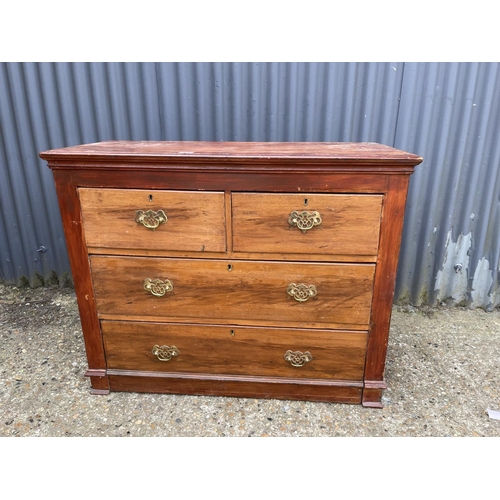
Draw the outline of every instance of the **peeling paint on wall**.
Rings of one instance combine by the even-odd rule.
[[[474,274],[471,294],[472,300],[471,307],[483,307],[488,310],[492,310],[492,296],[488,294],[491,289],[493,282],[492,270],[490,270],[490,265],[488,259],[484,258],[479,261]]]
[[[500,298],[494,288],[494,276],[488,259],[484,257],[479,260],[472,277],[472,272],[469,272],[470,262],[470,252],[472,244],[472,232],[465,235],[460,234],[456,242],[452,241],[452,232],[448,231],[442,269],[436,275],[434,291],[437,291],[436,299],[438,303],[449,302],[453,305],[466,305],[472,308],[482,307],[489,312],[500,304]],[[472,280],[472,285],[469,289],[468,280]]]
[[[491,292],[490,297],[491,303],[493,308],[500,306],[500,286],[499,288],[498,283],[500,280],[500,258],[497,265],[497,266],[494,271],[496,274],[496,282],[497,286],[494,285]]]
[[[436,275],[434,291],[438,291],[436,299],[439,302],[452,298],[456,304],[468,302],[468,271],[470,258],[469,253],[472,242],[472,234],[471,232],[466,235],[460,234],[456,242],[452,242],[452,233],[451,230],[447,233],[446,248],[442,269]]]
[[[448,304],[488,309],[500,306],[500,236],[500,140],[500,63],[491,64],[475,63],[469,64],[409,63],[404,65],[404,77],[397,126],[395,147],[421,155],[425,159],[411,177],[405,221],[402,250],[399,261],[396,300],[402,297],[411,304],[424,305],[427,296],[429,305]]]

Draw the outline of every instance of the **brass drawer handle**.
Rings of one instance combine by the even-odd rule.
[[[313,285],[298,284],[292,283],[288,285],[287,291],[288,295],[289,295],[299,302],[304,302],[311,298],[315,297],[317,294],[317,290],[315,286]]]
[[[167,279],[164,280],[160,279],[154,279],[146,278],[143,285],[144,289],[152,294],[152,295],[160,297],[173,290],[174,286],[173,287],[173,282]]]
[[[284,359],[289,362],[292,366],[297,367],[301,367],[306,363],[312,361],[312,356],[308,350],[304,354],[300,351],[293,351],[289,350],[284,354]]]
[[[168,218],[163,210],[159,210],[156,212],[152,210],[142,211],[144,210],[138,210],[136,213],[135,221],[140,224],[147,228],[152,230],[156,229],[159,225],[167,222]]]
[[[180,353],[176,346],[167,346],[165,345],[161,346],[155,345],[152,350],[152,353],[157,357],[159,361],[170,361],[174,357],[179,355]]]
[[[299,228],[303,233],[322,223],[322,219],[318,211],[313,211],[312,212],[304,211],[300,212],[298,211],[291,212],[287,223],[291,226]]]

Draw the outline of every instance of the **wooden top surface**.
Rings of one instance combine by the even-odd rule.
[[[172,163],[228,162],[235,163],[274,163],[278,162],[309,163],[326,163],[331,164],[354,163],[374,165],[384,163],[394,165],[415,166],[423,160],[417,155],[376,143],[281,142],[211,142],[189,141],[107,141],[40,152],[40,157],[51,163],[79,161],[96,162],[121,162],[129,160],[139,163],[155,163],[159,162]]]

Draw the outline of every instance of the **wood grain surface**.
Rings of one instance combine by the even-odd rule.
[[[378,250],[380,220],[383,195],[347,195],[306,193],[296,194],[232,193],[233,251],[238,252],[289,253],[306,254],[376,255]],[[304,233],[296,227],[289,225],[289,215],[295,211],[319,212],[322,222]]]
[[[262,262],[245,261],[93,256],[91,261],[97,305],[101,318],[113,316],[127,317],[162,318],[166,320],[173,317],[198,318],[207,322],[244,320],[251,326],[255,320],[267,321],[271,324],[293,325],[299,327],[316,327],[327,324],[331,328],[345,324],[347,329],[367,329],[369,323],[374,271],[374,264],[329,264]],[[161,297],[154,296],[142,289],[145,278],[172,280],[175,289]],[[313,285],[317,287],[317,296],[301,303],[287,294],[287,288],[290,283]]]
[[[306,163],[312,161],[317,164],[324,162],[328,164],[349,163],[359,166],[379,164],[399,166],[414,165],[422,162],[422,157],[378,143],[364,143],[290,142],[230,142],[176,141],[106,141],[40,152],[40,157],[50,162],[52,166],[56,167],[66,160],[75,164],[75,159],[78,163],[85,162],[91,167],[101,161],[125,162],[131,168],[137,168],[137,163],[143,161],[190,163],[202,162],[207,163],[219,163],[229,161],[234,164],[254,162],[281,163]]]
[[[380,247],[376,270],[372,309],[372,323],[368,343],[365,371],[365,379],[371,382],[372,387],[365,390],[363,396],[363,405],[381,407],[382,389],[373,386],[375,382],[383,382],[391,317],[402,232],[409,180],[409,176],[395,176],[391,178],[384,205],[381,230]]]
[[[54,173],[82,323],[93,393],[102,395],[110,390],[271,398],[356,403],[380,408],[393,295],[409,176],[422,160],[420,156],[377,143],[325,143],[109,141],[40,152]],[[287,223],[291,210],[319,211],[323,223],[304,233]],[[137,210],[165,210],[169,221],[152,231],[136,224]],[[171,279],[175,288],[162,297],[153,296],[143,288],[145,278]],[[289,283],[315,285],[318,295],[300,303],[286,293]],[[165,364],[153,356],[151,343],[177,346],[181,354]],[[301,368],[291,366],[282,357],[288,349],[312,353],[312,360]]]
[[[224,252],[226,248],[224,192],[216,192],[178,191],[122,189],[96,189],[80,188],[79,192],[85,235],[87,246],[132,249],[201,251]],[[153,230],[147,228],[135,221],[137,210],[163,210],[169,220]]]
[[[346,380],[362,380],[366,348],[367,332],[351,332],[319,330],[299,330],[276,328],[251,328],[232,326],[212,326],[102,321],[102,328],[106,350],[108,367],[112,369],[244,375]],[[288,350],[310,353],[313,359],[300,367],[293,366],[283,358]],[[169,361],[161,361],[151,352],[155,345],[175,346],[180,353]]]
[[[346,382],[342,385],[334,384],[330,382],[314,381],[310,382],[306,379],[294,380],[288,379],[257,377],[221,376],[212,376],[197,374],[193,376],[189,374],[184,375],[180,373],[175,374],[154,372],[123,372],[116,370],[110,371],[109,378],[111,391],[142,392],[220,396],[258,398],[268,398],[286,400],[304,400],[353,404],[359,404],[361,400],[362,388],[354,383]]]
[[[106,361],[102,337],[93,290],[92,279],[85,242],[77,189],[72,181],[71,174],[66,171],[54,172],[54,178],[69,257],[84,338],[92,391],[109,392],[109,381],[105,375]],[[95,376],[90,375],[94,372]]]

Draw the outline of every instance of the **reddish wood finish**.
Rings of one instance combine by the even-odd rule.
[[[376,267],[372,309],[372,327],[369,336],[365,372],[365,380],[372,382],[383,382],[383,378],[387,348],[396,276],[404,217],[409,178],[408,176],[397,176],[390,179],[389,187],[385,197],[382,215],[382,220],[378,261]],[[373,399],[380,401],[382,384],[378,389],[373,388],[373,383],[371,388],[365,390],[362,404],[372,406]]]
[[[380,215],[383,196],[379,195],[359,195],[319,194],[313,193],[291,194],[235,193],[232,198],[233,248],[234,252],[247,252],[311,254],[328,254],[364,256],[377,254],[379,235]],[[304,232],[288,223],[292,212],[304,212],[317,212],[321,218],[321,223]]]
[[[94,296],[86,246],[83,231],[77,189],[71,179],[71,172],[59,171],[54,173],[56,187],[72,272],[84,337],[92,389],[96,391],[109,391],[109,384],[107,376],[105,376],[106,364],[103,344]]]
[[[89,246],[88,249],[90,255],[106,255],[150,257],[193,258],[217,259],[221,257],[221,253],[200,251],[194,252],[159,250],[123,248],[113,248]],[[256,261],[263,261],[267,260],[276,261],[296,261],[304,258],[302,254],[292,253],[259,253],[237,252],[228,250],[223,257],[233,260]],[[371,255],[336,254],[329,254],[307,253],[307,262],[363,263],[376,263],[377,259],[377,254]],[[228,248],[230,248],[231,240],[228,240]],[[226,233],[230,235],[231,231]]]
[[[126,169],[136,169],[138,164],[161,165],[172,163],[189,167],[200,164],[205,165],[213,165],[217,168],[227,168],[226,164],[230,163],[230,169],[236,168],[240,165],[249,170],[260,164],[286,165],[287,169],[302,165],[310,164],[317,168],[325,165],[328,169],[332,166],[345,166],[352,170],[367,166],[376,166],[383,170],[388,167],[399,166],[401,171],[406,166],[411,172],[414,165],[419,163],[423,160],[416,155],[375,143],[323,143],[305,142],[301,143],[251,142],[200,142],[186,141],[181,142],[155,141],[108,141],[104,142],[82,145],[44,152],[39,155],[48,161],[52,168],[63,168],[67,166],[85,164],[87,168],[93,168],[101,163],[104,168],[113,160],[114,164]]]
[[[193,321],[234,323],[263,324],[316,328],[331,327],[365,330],[369,327],[374,268],[373,264],[335,264],[263,262],[214,260],[92,256],[91,261],[95,294],[100,317],[111,317],[123,319],[127,317],[142,317],[152,320],[170,321],[175,317],[189,318]],[[291,283],[314,285],[317,291],[317,296],[301,303],[288,295],[287,288]],[[143,289],[143,283],[146,278],[169,280],[173,283],[173,290],[160,297],[154,296]]]
[[[246,327],[178,324],[103,321],[102,326],[107,356],[108,367],[112,369],[215,374],[266,376],[302,379],[362,380],[363,376],[366,347],[366,332],[357,332],[272,328],[250,328]],[[312,360],[297,368],[283,358],[287,350],[311,353]],[[178,354],[167,361],[160,361],[152,351],[154,345],[176,347]]]
[[[327,193],[331,192],[340,193],[386,193],[390,175],[378,175],[370,173],[361,174],[339,172],[335,169],[330,173],[315,172],[304,168],[287,177],[285,172],[266,171],[252,172],[205,170],[194,172],[177,171],[173,166],[165,165],[163,171],[149,169],[145,167],[125,175],[121,170],[86,170],[73,166],[72,173],[73,182],[78,186],[118,188],[195,190],[200,185],[206,186],[203,190],[243,192],[249,191],[249,185],[252,192],[280,192],[293,193],[310,192]]]
[[[153,190],[98,189],[80,188],[79,193],[86,242],[89,247],[97,247],[127,249],[140,249],[174,251],[191,251],[224,252],[226,248],[224,192],[177,191]],[[140,209],[144,212],[151,210],[155,212],[162,210],[168,220],[154,229],[147,228],[136,222],[136,214]]]
[[[358,403],[368,407],[381,407],[382,390],[386,387],[383,378],[395,279],[409,176],[422,160],[419,156],[374,143],[255,143],[137,142],[113,141],[47,151],[40,154],[53,169],[71,263],[84,334],[93,393],[104,394],[110,390],[201,394]],[[136,362],[114,365],[111,359],[107,360],[99,318],[113,317],[113,308],[97,307],[94,296],[93,279],[99,291],[103,277],[98,272],[92,277],[89,256],[95,262],[114,262],[113,271],[119,279],[116,287],[118,304],[130,291],[121,291],[125,282],[123,261],[178,262],[181,269],[189,259],[199,262],[197,269],[204,270],[232,297],[238,285],[224,284],[224,274],[214,275],[211,261],[226,265],[230,261],[250,273],[253,264],[248,260],[258,260],[271,276],[263,275],[256,280],[273,281],[285,269],[326,266],[338,269],[339,262],[358,262],[351,269],[376,268],[369,289],[356,290],[356,274],[338,285],[344,290],[343,307],[356,318],[360,293],[368,297],[366,316],[357,326],[370,325],[365,349],[357,340],[357,361],[344,349],[344,368],[360,361],[359,352],[366,353],[364,367],[358,381],[341,379],[332,368],[330,379],[323,364],[321,378],[288,377],[278,369],[279,376],[270,376],[273,372],[250,369],[247,359],[245,373],[220,374],[210,372],[192,358],[193,373],[152,372],[146,363]],[[224,207],[219,213],[219,234],[225,234],[225,252],[220,240],[215,252],[182,246],[152,249],[124,237],[123,244],[110,243],[100,237],[87,248],[78,195],[78,188],[221,192]],[[330,254],[325,248],[328,242],[313,241],[312,248],[289,249],[275,244],[271,251],[264,248],[274,232],[250,249],[244,247],[249,234],[248,227],[242,234],[239,208],[234,205],[233,193],[276,193],[278,206],[280,194],[317,194],[376,195],[383,200],[380,225],[378,220],[380,212],[365,215],[356,221],[346,209],[342,224],[365,225],[365,229],[355,228],[360,241],[368,233],[379,233],[378,245],[364,251],[356,242]],[[314,346],[335,351],[332,342],[341,335],[366,336],[363,332],[342,333],[335,329],[346,329],[346,323],[336,325],[330,317],[325,323],[311,321],[306,332],[298,319],[294,330],[286,330],[286,338],[316,339]],[[227,326],[212,324],[216,318],[207,313],[208,318],[198,317],[199,324],[191,327],[197,329],[208,319],[204,343],[224,345],[236,371],[235,351],[231,351],[230,342],[218,342],[216,331]],[[124,308],[120,313],[127,330],[139,332],[158,316],[141,316],[144,312]],[[161,331],[168,331],[174,321],[191,322],[192,312],[175,315],[171,311],[161,315]],[[256,317],[261,313],[260,306],[256,315],[249,307],[247,315],[240,315],[236,328],[247,327],[249,331],[259,331]],[[126,347],[119,331],[114,330],[110,356],[119,355]],[[287,326],[286,317],[267,317],[267,328]],[[190,307],[203,310],[203,293]],[[237,302],[228,301],[228,310],[237,311]],[[249,298],[242,287],[239,292],[244,303]],[[233,319],[230,311],[225,317],[227,322]],[[110,288],[106,296],[108,301],[113,295]],[[186,238],[193,237],[193,230],[189,230]],[[170,259],[154,259],[155,254]],[[134,320],[142,323],[134,330]],[[343,376],[355,376],[348,370]],[[313,230],[306,237],[319,234]],[[97,216],[91,208],[90,218]],[[140,300],[132,296],[131,303]],[[223,307],[220,302],[212,307]]]
[[[288,383],[278,379],[274,381],[260,377],[248,380],[243,380],[235,377],[231,379],[222,377],[213,379],[196,377],[191,378],[171,377],[149,377],[142,373],[135,376],[128,374],[118,374],[110,370],[110,387],[112,391],[154,392],[159,393],[183,394],[259,398],[268,398],[290,400],[302,400],[356,404],[361,402],[362,388],[345,384],[341,386],[312,383]]]

